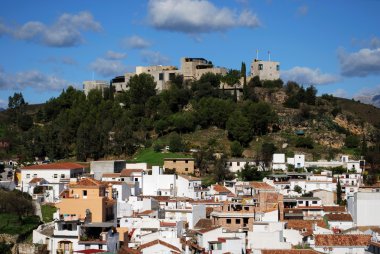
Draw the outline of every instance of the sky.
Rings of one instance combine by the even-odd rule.
[[[303,0],[117,0],[110,1],[90,0],[40,0],[36,1],[2,0],[0,11],[0,107],[7,108],[8,97],[20,91],[29,104],[42,103],[60,94],[69,84],[81,90],[83,80],[108,80],[134,70],[135,66],[162,65],[172,65],[180,67],[180,57],[202,57],[212,61],[214,65],[239,70],[243,61],[249,66],[258,51],[259,59],[268,60],[268,51],[272,60],[281,62],[281,77],[284,81],[293,80],[305,86],[315,85],[319,94],[329,93],[339,97],[352,98],[380,106],[380,0],[335,0],[331,1]]]

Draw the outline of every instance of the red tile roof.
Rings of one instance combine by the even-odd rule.
[[[42,181],[43,180],[45,179],[43,178],[34,178],[28,183],[38,183]]]
[[[63,162],[65,163],[52,163],[48,164],[34,165],[21,168],[21,170],[54,170],[71,169],[81,169],[86,167],[82,165],[81,164],[68,162]]]
[[[371,235],[359,235],[349,234],[345,235],[333,234],[318,234],[320,235],[315,235],[315,246],[366,246],[370,245]]]
[[[103,182],[96,180],[92,178],[84,178],[75,183],[71,183],[69,186],[72,188],[79,187],[94,187],[103,186],[104,184]]]
[[[176,252],[181,253],[181,250],[178,248],[164,241],[160,240],[156,240],[149,242],[141,245],[138,249],[140,252],[143,249],[159,244],[164,246]]]
[[[201,178],[196,177],[187,175],[178,175],[181,177],[186,179],[190,181],[201,181]]]
[[[219,193],[230,193],[230,190],[229,190],[225,187],[221,185],[217,184],[216,184],[211,188],[215,189],[213,190]]]
[[[326,217],[328,221],[353,221],[352,216],[349,214],[326,214],[325,217]]]
[[[212,220],[210,219],[201,219],[195,224],[194,228],[201,229],[205,229],[212,228]]]
[[[323,206],[323,210],[326,212],[337,213],[337,212],[342,213],[346,212],[346,207],[344,206]]]
[[[132,175],[132,173],[136,173],[143,172],[143,170],[141,169],[123,169],[120,174],[121,177],[128,177]]]
[[[176,222],[168,222],[160,221],[160,227],[176,227]]]
[[[106,173],[102,174],[102,177],[106,177],[109,178],[112,177],[110,178],[115,177],[120,177],[120,173]]]
[[[250,186],[256,189],[267,190],[275,190],[275,188],[267,183],[263,182],[259,182],[253,181],[254,182],[250,182]]]
[[[323,228],[327,228],[327,227],[326,223],[322,220],[290,220],[288,221],[287,222],[287,227],[288,229],[292,229],[302,231],[302,235],[305,236],[309,236],[313,234],[313,225],[316,224],[318,224],[316,225]]]

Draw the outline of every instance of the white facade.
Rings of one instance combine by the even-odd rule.
[[[229,159],[226,164],[227,168],[230,172],[237,173],[237,172],[242,170],[245,166],[247,164],[251,166],[255,166],[257,164],[252,160],[240,158],[235,158],[237,159],[231,158],[233,159]]]
[[[287,161],[287,163],[294,166],[296,168],[304,168],[305,166],[305,155],[301,154],[295,154],[293,158],[289,158],[288,156]]]
[[[22,191],[27,192],[29,192],[29,188],[30,188],[29,182],[34,178],[41,178],[45,179],[48,183],[54,184],[65,183],[69,183],[71,178],[78,176],[83,173],[83,169],[21,169],[21,183],[20,183]]]
[[[351,214],[355,225],[357,226],[361,226],[380,225],[380,192],[364,192],[360,191],[355,193],[352,197],[349,197],[348,204],[348,212]],[[349,204],[352,202],[352,205]]]
[[[198,190],[202,189],[202,184],[200,179],[193,180],[191,177],[184,176],[178,175],[176,186],[177,186],[176,196],[179,197],[186,197],[194,199],[198,199],[202,198],[198,195]],[[204,199],[205,195],[204,193],[203,197]]]
[[[285,171],[286,169],[286,167],[285,154],[273,154],[272,167],[273,170],[280,170]]]
[[[153,166],[152,169],[152,175],[143,174],[143,186],[142,191],[143,195],[148,196],[174,196],[177,194],[175,193],[176,187],[176,176],[174,175],[164,175],[161,168],[158,166]]]
[[[253,77],[257,76],[262,80],[276,80],[280,78],[280,64],[279,62],[269,61],[264,61],[256,59],[254,59],[251,64],[251,77]]]
[[[83,91],[87,97],[89,93],[92,90],[97,89],[95,90],[100,90],[103,92],[104,89],[109,88],[109,82],[101,80],[93,80],[89,81],[83,81]]]

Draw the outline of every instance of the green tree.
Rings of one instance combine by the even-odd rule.
[[[186,149],[185,145],[181,137],[178,133],[174,132],[170,135],[169,139],[169,143],[170,151],[173,152],[184,152]]]
[[[351,136],[346,136],[345,141],[345,146],[348,148],[355,148],[359,146],[360,142],[359,138],[357,136],[349,135]]]
[[[266,143],[266,142],[261,145],[261,158],[263,162],[264,162],[267,167],[272,160],[273,155],[277,149],[277,147],[272,143]]]
[[[230,146],[232,156],[235,157],[241,157],[244,150],[244,149],[239,142],[235,140],[235,141],[232,142]]]
[[[228,119],[226,126],[226,128],[228,132],[229,137],[233,139],[238,141],[245,146],[246,145],[247,145],[252,138],[252,134],[249,121],[247,117],[244,116],[241,112],[242,111],[235,111]]]
[[[340,205],[342,204],[342,189],[341,184],[339,178],[337,178],[337,189],[336,193],[337,197],[337,204]]]
[[[312,85],[308,87],[305,91],[305,102],[310,105],[315,105],[316,101],[316,99],[317,89]]]
[[[244,115],[247,117],[250,124],[251,129],[255,135],[265,135],[269,130],[269,126],[277,122],[277,115],[273,109],[270,104],[264,102],[252,103],[254,102],[249,102],[244,105],[243,110]]]
[[[245,62],[242,62],[241,65],[241,77],[243,77],[243,88],[247,86],[246,73],[247,73],[246,70],[246,66]]]
[[[152,96],[156,95],[156,82],[155,82],[153,77],[149,74],[141,73],[142,74],[132,76],[129,81],[129,88],[130,86],[129,92],[131,103],[136,104],[145,104],[148,100]]]
[[[233,86],[240,83],[241,72],[240,72],[237,70],[230,69],[225,76],[222,77],[221,80],[222,81],[226,83],[230,86]]]
[[[302,189],[299,185],[295,185],[294,190],[296,192],[301,194],[302,193]]]

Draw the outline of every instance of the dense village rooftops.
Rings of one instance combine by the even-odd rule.
[[[71,188],[91,187],[96,187],[105,186],[105,183],[92,178],[84,178],[75,183],[72,183],[68,186]]]
[[[360,234],[362,235],[349,234],[345,235],[333,234],[319,234],[315,235],[315,246],[318,247],[322,247],[326,246],[330,247],[339,246],[366,246],[370,245],[371,235],[366,235]]]
[[[212,228],[212,226],[213,224],[211,219],[201,219],[195,224],[194,228],[197,229],[205,229]]]
[[[338,214],[335,213],[331,214],[326,214],[325,216],[328,221],[353,221],[352,216],[349,214]]]
[[[34,165],[21,168],[21,170],[54,170],[71,169],[81,169],[85,168],[85,166],[77,163],[64,162],[66,163],[52,163],[48,164]]]
[[[323,210],[326,212],[328,212],[341,213],[346,211],[346,207],[344,206],[323,206]]]
[[[140,173],[144,171],[141,169],[123,169],[120,173],[120,177],[129,177],[134,173]]]
[[[306,249],[291,249],[287,250],[275,249],[263,249],[262,251],[261,249],[261,254],[320,254],[320,252],[314,251],[316,250]]]
[[[253,181],[255,182],[249,182],[249,185],[254,188],[256,189],[267,190],[274,190],[275,188],[267,183],[263,182],[259,182]]]
[[[146,248],[151,247],[158,244],[165,246],[172,250],[172,253],[181,253],[181,250],[178,248],[164,241],[158,239],[141,245],[140,246],[138,249],[140,251],[141,251]]]
[[[230,193],[232,192],[225,187],[221,185],[217,184],[216,184],[212,187],[213,189],[213,190],[219,193]]]
[[[302,231],[302,235],[305,236],[309,236],[313,234],[313,229],[314,225],[316,225],[323,228],[327,228],[327,227],[326,223],[322,220],[295,220],[291,219],[293,220],[288,220],[286,226],[287,229],[292,229]]]

